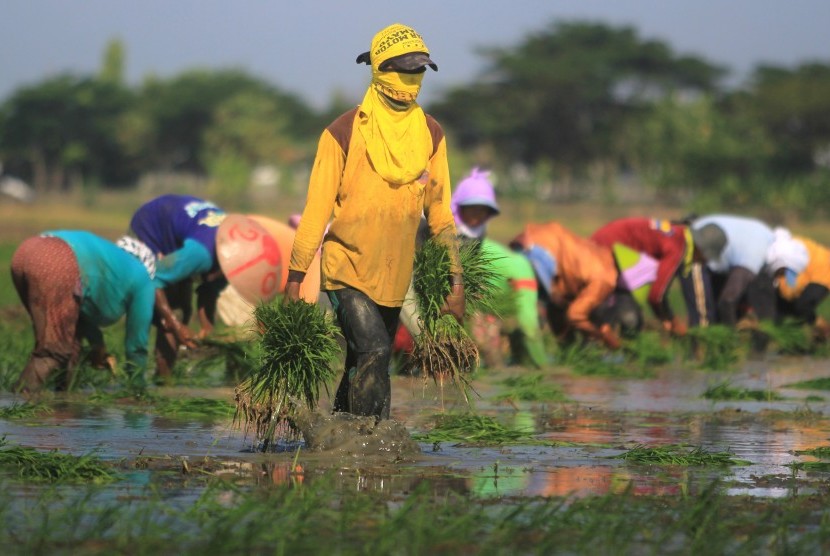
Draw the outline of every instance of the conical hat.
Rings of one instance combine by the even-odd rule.
[[[253,304],[270,301],[277,295],[283,266],[281,252],[278,244],[267,230],[253,219],[241,214],[229,214],[218,228],[216,239],[216,252],[221,269],[228,280],[245,300]]]
[[[283,292],[286,284],[288,272],[288,264],[296,231],[288,225],[264,216],[252,214],[248,216],[266,229],[276,241],[284,258],[279,288],[279,292]],[[300,289],[300,297],[310,303],[316,303],[319,296],[321,280],[320,253],[318,252],[315,256],[307,272]]]

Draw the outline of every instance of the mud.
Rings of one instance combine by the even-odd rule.
[[[469,405],[455,387],[398,376],[393,377],[392,420],[380,421],[331,414],[331,401],[323,399],[318,410],[301,419],[302,441],[285,441],[263,455],[253,438],[226,419],[162,416],[126,400],[104,406],[91,404],[84,393],[56,394],[50,404],[53,412],[26,419],[0,419],[0,432],[10,443],[77,454],[93,453],[124,470],[124,478],[114,489],[156,482],[187,486],[188,497],[199,491],[212,476],[257,483],[306,482],[334,473],[344,488],[374,490],[386,493],[408,492],[417,484],[429,483],[436,490],[464,491],[479,497],[584,496],[631,491],[637,494],[680,495],[696,491],[716,480],[725,485],[727,494],[778,498],[800,493],[823,493],[830,488],[830,473],[817,469],[794,469],[793,464],[819,460],[796,452],[830,444],[829,392],[790,389],[791,383],[830,375],[830,361],[801,358],[774,358],[726,372],[680,369],[657,370],[652,378],[579,377],[566,369],[552,369],[543,380],[562,389],[567,401],[547,402],[502,401],[505,378],[528,372],[520,367],[481,371],[474,379]],[[487,415],[546,444],[466,445],[462,442],[414,442],[410,434],[428,431],[439,413],[469,411]],[[612,458],[637,445],[657,447],[672,444],[700,447],[713,452],[729,452],[749,465],[721,467],[683,467],[636,465]],[[775,391],[784,398],[776,401],[710,401],[701,396],[710,385],[726,381],[736,387]],[[232,388],[156,388],[157,395],[211,397],[232,401]],[[0,394],[0,406],[23,401],[10,394]]]
[[[301,411],[295,418],[295,423],[302,435],[306,449],[319,452],[330,452],[335,454],[351,456],[389,456],[392,460],[413,456],[420,453],[420,447],[411,437],[409,432],[402,424],[392,420],[377,420],[373,417],[363,417],[345,413],[322,414],[318,411]]]

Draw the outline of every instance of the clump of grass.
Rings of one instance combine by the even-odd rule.
[[[755,390],[731,387],[729,382],[725,381],[709,387],[704,392],[702,398],[713,400],[743,400],[766,401],[771,401],[784,400],[783,396],[770,390]]]
[[[776,346],[781,354],[795,355],[805,355],[814,352],[814,344],[813,339],[808,327],[801,323],[789,320],[779,324],[763,321],[758,324],[759,331],[766,335]]]
[[[32,402],[22,403],[13,402],[12,405],[0,408],[0,418],[5,419],[25,419],[46,413],[50,413],[54,410],[46,404],[42,402],[30,403]]]
[[[802,389],[821,390],[830,390],[830,376],[825,378],[820,378],[808,380],[790,384],[787,385],[788,388]]]
[[[830,459],[830,446],[822,446],[804,450],[799,450],[795,451],[795,455],[808,455],[820,458],[826,459]]]
[[[712,325],[705,327],[697,327],[689,330],[688,335],[691,344],[691,348],[698,360],[701,368],[712,370],[725,370],[732,367],[740,361],[740,351],[743,346],[739,332],[733,328],[722,325]]]
[[[510,389],[494,399],[498,400],[541,401],[568,401],[567,397],[560,388],[554,385],[544,383],[544,375],[540,374],[533,374],[529,375],[522,375],[505,379],[502,383]]]
[[[643,445],[638,445],[633,448],[621,454],[609,457],[613,459],[621,459],[631,463],[646,464],[688,466],[720,466],[747,465],[751,462],[734,458],[732,453],[726,452],[710,452],[699,446],[691,449],[678,445],[669,445],[651,448]]]
[[[578,341],[560,348],[559,360],[562,365],[570,366],[574,373],[585,376],[632,377],[647,377],[653,374],[653,369],[643,365],[627,365],[626,357],[624,352],[610,352],[603,347],[595,343]]]
[[[0,441],[0,469],[15,472],[18,478],[36,482],[81,482],[106,483],[115,480],[116,476],[110,467],[103,462],[97,457],[91,454],[76,456],[55,451],[47,452],[39,451],[33,448],[11,445],[10,446],[4,436]]]
[[[260,333],[259,361],[256,367],[235,389],[236,412],[233,420],[253,428],[264,449],[275,440],[278,430],[295,431],[291,415],[297,408],[296,404],[303,404],[312,410],[317,406],[321,387],[328,389],[328,385],[336,376],[332,365],[341,350],[337,341],[338,328],[331,316],[326,314],[318,305],[300,301],[284,303],[278,302],[260,305],[253,311]]]
[[[441,310],[451,290],[451,256],[446,241],[438,238],[430,238],[416,252],[414,264],[414,287],[423,331],[416,337],[411,366],[420,371],[425,378],[430,377],[442,384],[445,378],[459,386],[466,395],[467,380],[465,375],[479,367],[479,354],[476,344],[464,328],[450,315],[442,314]],[[476,242],[462,242],[457,249],[463,275],[467,315],[477,312],[495,312],[493,304],[497,289],[496,278],[492,270],[492,258],[483,253]]]
[[[443,414],[435,416],[435,425],[433,429],[425,433],[413,434],[412,438],[417,441],[438,443],[443,442],[454,442],[469,445],[494,445],[511,444],[534,445],[550,445],[554,443],[535,440],[533,436],[533,431],[525,431],[508,428],[491,417],[468,413],[464,414]]]
[[[784,466],[791,468],[795,472],[800,470],[809,471],[827,472],[830,471],[830,462],[822,461],[812,461],[808,462],[793,462],[784,464]]]
[[[632,363],[641,366],[655,366],[664,365],[674,361],[676,355],[673,343],[664,341],[660,334],[654,331],[643,331],[634,338],[625,344],[625,352]]]

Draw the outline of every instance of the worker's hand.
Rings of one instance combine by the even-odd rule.
[[[211,334],[213,330],[213,327],[201,327],[196,337],[197,340],[203,340]]]
[[[285,302],[289,302],[298,301],[300,298],[300,288],[301,284],[300,282],[288,281],[286,284],[283,300]]]
[[[441,310],[441,314],[450,314],[457,320],[459,324],[463,324],[466,307],[465,293],[463,284],[452,284],[450,293],[449,293]]]
[[[751,318],[743,318],[739,320],[735,326],[736,330],[742,331],[749,330],[758,330],[758,323],[755,319]]]
[[[90,362],[93,367],[97,369],[105,369],[114,372],[116,368],[116,361],[115,357],[107,352],[105,344],[93,347],[90,353]]]
[[[190,349],[195,349],[197,345],[196,337],[190,328],[182,323],[178,319],[172,318],[174,319],[163,319],[163,325],[166,331],[174,335],[178,343]]]
[[[671,335],[675,337],[684,337],[688,332],[688,328],[685,322],[676,316],[670,320],[666,320],[662,322],[663,329]]]
[[[621,346],[621,341],[617,335],[613,330],[610,325],[606,323],[600,326],[599,332],[601,341],[610,349],[615,350],[619,349]]]
[[[827,341],[830,337],[830,324],[825,319],[821,317],[817,317],[815,322],[813,326],[813,332],[814,338],[818,341],[822,342]]]

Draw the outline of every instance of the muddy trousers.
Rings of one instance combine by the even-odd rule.
[[[328,294],[347,344],[345,371],[335,396],[334,412],[346,412],[363,416],[374,416],[379,419],[388,419],[390,415],[391,395],[391,384],[389,370],[393,342],[398,324],[400,308],[383,306],[377,304],[364,294],[351,288],[332,291]]]

